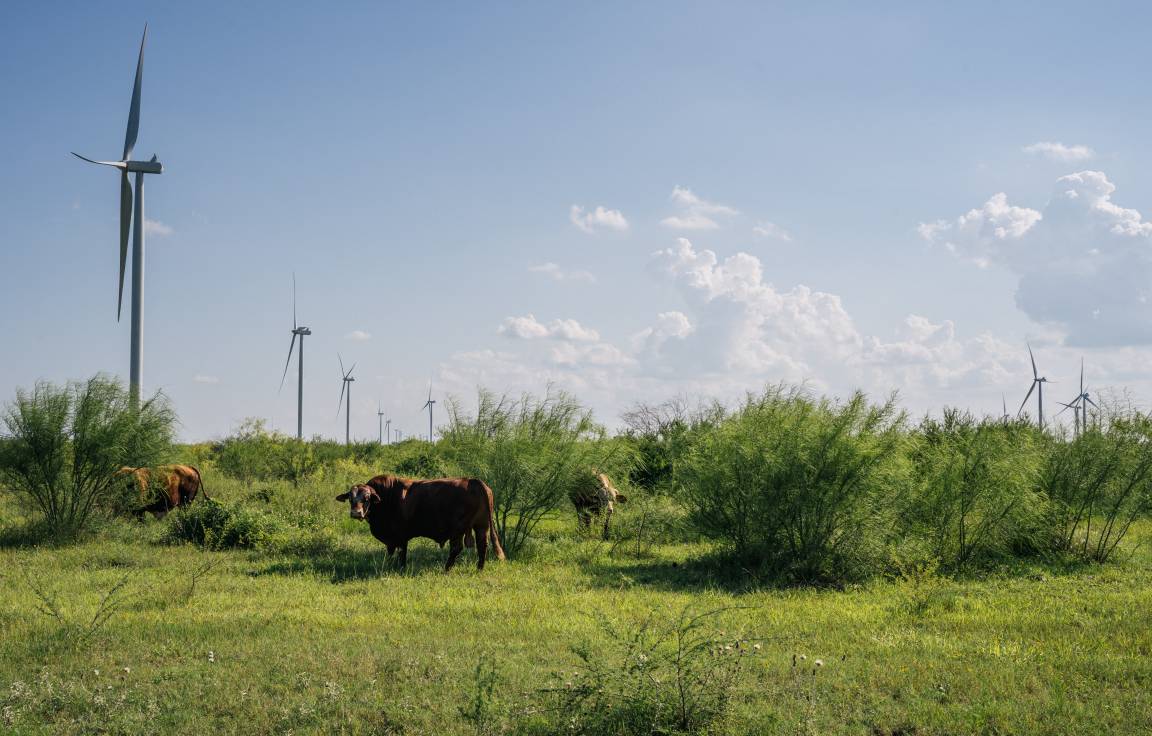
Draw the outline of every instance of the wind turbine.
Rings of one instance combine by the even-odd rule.
[[[1018,415],[1020,414],[1031,395],[1033,391],[1038,389],[1038,418],[1039,426],[1043,431],[1044,425],[1042,391],[1043,384],[1051,381],[1045,377],[1039,376],[1033,354],[1029,344],[1028,349],[1034,377],[1030,388],[1018,410]]]
[[[293,327],[289,353],[285,366],[280,387],[281,391],[283,386],[296,342],[296,338],[300,337],[298,359],[298,416],[297,439],[302,440],[302,416],[303,394],[303,365],[304,337],[312,334],[310,328],[303,326],[298,326],[296,312],[296,283],[295,276],[293,273]]]
[[[1089,394],[1084,387],[1084,364],[1082,359],[1080,378],[1080,390],[1077,396],[1069,403],[1060,403],[1065,407],[1060,413],[1068,409],[1074,410],[1075,433],[1078,434],[1082,431],[1088,429],[1088,417],[1087,408],[1089,404],[1095,407],[1099,410],[1099,406],[1091,399]]]
[[[422,409],[427,408],[429,415],[429,443],[433,442],[433,407],[436,401],[432,399],[432,383],[430,378],[429,385],[428,399]]]
[[[342,376],[342,386],[340,398],[342,400],[346,399],[345,407],[346,423],[346,445],[350,444],[350,401],[351,389],[350,384],[356,380],[351,375],[355,367],[355,363],[345,372],[342,361],[338,353]],[[339,413],[339,400],[338,402],[338,415]]]
[[[385,415],[378,401],[378,410],[377,412],[379,425],[378,438],[378,444],[384,444],[384,418]],[[388,423],[390,427],[391,422],[389,419]]]
[[[143,187],[145,174],[161,174],[164,168],[155,155],[148,161],[131,160],[139,129],[143,55],[147,31],[146,24],[140,47],[122,158],[118,161],[101,161],[88,158],[74,152],[74,156],[91,163],[113,167],[121,170],[119,289],[117,307],[117,320],[120,320],[128,246],[129,232],[133,235],[132,260],[132,310],[129,389],[132,402],[138,405],[142,375],[142,337],[143,325],[142,302],[144,279],[144,206]],[[130,172],[135,174],[135,203],[133,199],[133,189],[129,177]]]

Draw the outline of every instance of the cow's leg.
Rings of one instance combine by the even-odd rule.
[[[613,513],[613,508],[609,507],[603,511],[604,518],[603,537],[604,541],[609,539],[609,534],[610,520]]]
[[[392,558],[396,550],[396,545],[386,545],[387,551],[387,557]]]
[[[483,527],[477,527],[473,530],[469,531],[470,535],[474,530],[477,558],[478,559],[477,566],[477,570],[483,570],[485,564],[488,544],[487,533],[487,524]]]
[[[577,513],[578,515],[578,528],[581,530],[586,530],[590,528],[592,519],[592,514],[586,509],[578,509]]]
[[[450,539],[449,554],[445,567],[446,572],[451,569],[457,558],[463,549],[463,535]]]
[[[407,542],[401,544],[397,546],[398,552],[398,566],[402,569],[406,567],[407,561]]]

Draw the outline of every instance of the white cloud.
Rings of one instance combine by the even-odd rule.
[[[765,221],[753,227],[753,233],[760,237],[779,240],[787,242],[793,241],[790,233],[780,226],[771,222]]]
[[[359,342],[367,341],[371,339],[371,334],[365,331],[356,329],[348,333],[343,337],[347,340]]]
[[[197,374],[193,376],[194,383],[213,385],[217,384],[221,381],[217,376]]]
[[[498,329],[498,333],[507,337],[526,340],[552,338],[575,341],[594,341],[599,340],[599,334],[596,330],[582,326],[579,322],[573,319],[559,319],[553,320],[546,325],[538,321],[532,314],[521,317],[507,317]]]
[[[557,264],[552,262],[542,264],[528,267],[530,272],[539,273],[543,274],[555,281],[561,282],[568,281],[587,283],[596,283],[596,277],[592,273],[582,270],[567,271],[563,269]]]
[[[685,230],[706,230],[715,229],[720,226],[713,216],[731,216],[739,214],[737,210],[728,206],[704,200],[687,188],[676,186],[670,196],[671,201],[678,209],[679,213],[661,220],[661,224],[672,229]]]
[[[175,233],[173,228],[159,221],[145,218],[144,225],[144,231],[146,235],[151,235],[163,237]]]
[[[951,251],[982,266],[1001,266],[1018,277],[1017,304],[1034,321],[1057,329],[1064,334],[1069,345],[1096,346],[1152,344],[1152,222],[1145,221],[1139,211],[1118,206],[1111,198],[1116,188],[1101,171],[1084,171],[1060,177],[1043,211],[1008,205],[1005,194],[997,194],[982,208],[973,210],[952,222],[943,221],[919,227],[922,235],[931,241],[944,243]]]
[[[588,212],[581,206],[573,204],[570,209],[569,218],[572,224],[586,233],[593,234],[600,230],[625,231],[629,229],[629,224],[620,210],[613,210],[600,206],[595,207],[592,211]]]
[[[1087,161],[1095,157],[1095,151],[1086,145],[1074,145],[1068,146],[1058,142],[1039,142],[1023,147],[1022,151],[1027,154],[1041,156],[1050,160],[1065,163],[1071,163]]]

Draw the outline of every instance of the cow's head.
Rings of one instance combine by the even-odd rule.
[[[350,518],[363,520],[367,518],[372,504],[380,500],[375,490],[367,485],[359,484],[351,487],[349,492],[338,495],[335,499],[340,502],[348,501],[350,505]]]

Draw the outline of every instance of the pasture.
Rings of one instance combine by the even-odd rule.
[[[80,542],[58,547],[31,544],[22,537],[22,512],[7,499],[0,510],[4,533],[0,565],[0,731],[17,734],[148,733],[480,734],[561,732],[578,714],[580,700],[562,697],[590,675],[577,649],[610,667],[627,656],[628,636],[672,626],[683,611],[718,612],[704,619],[704,689],[730,691],[728,707],[712,729],[724,734],[1059,734],[1140,733],[1152,728],[1152,523],[1138,521],[1116,560],[1105,565],[1065,562],[1024,562],[971,575],[943,576],[922,568],[837,587],[780,587],[717,564],[709,543],[682,532],[649,534],[641,521],[676,516],[655,501],[621,508],[613,541],[581,535],[569,510],[550,512],[522,554],[476,574],[469,551],[449,575],[440,571],[444,553],[429,541],[415,542],[407,571],[396,570],[385,560],[383,547],[332,498],[356,468],[334,469],[324,481],[243,483],[205,467],[205,484],[214,498],[286,520],[255,549],[212,549],[166,541],[172,521],[108,521]],[[618,677],[645,689],[670,671],[648,671],[622,662]]]

